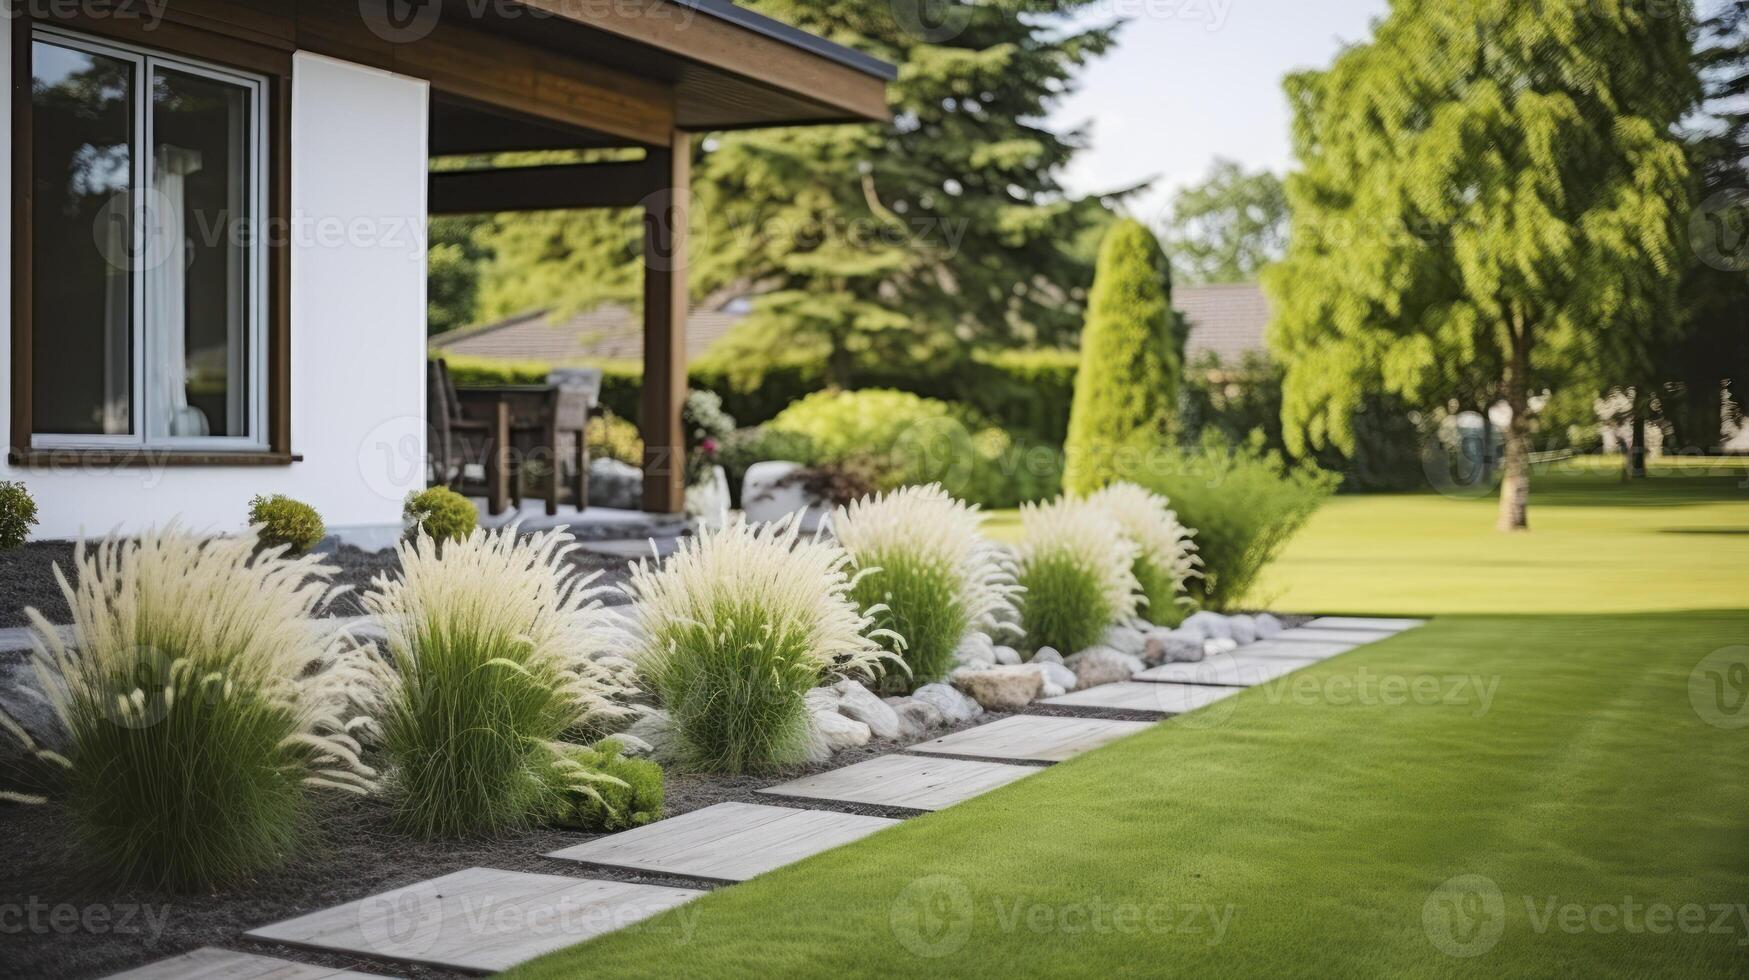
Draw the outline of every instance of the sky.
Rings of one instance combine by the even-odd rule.
[[[1368,38],[1370,21],[1385,12],[1388,0],[1099,0],[1091,16],[1126,22],[1115,49],[1093,63],[1081,74],[1081,86],[1051,117],[1055,129],[1090,124],[1090,144],[1064,176],[1071,192],[1109,191],[1156,177],[1153,188],[1130,201],[1133,215],[1157,226],[1163,219],[1173,190],[1201,179],[1217,156],[1238,160],[1249,169],[1266,168],[1283,173],[1292,162],[1287,104],[1280,85],[1283,75],[1298,68],[1327,66],[1344,44]]]

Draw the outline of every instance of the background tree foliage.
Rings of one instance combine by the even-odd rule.
[[[1128,219],[1113,226],[1102,245],[1082,344],[1065,449],[1064,491],[1082,495],[1100,489],[1118,476],[1119,453],[1161,444],[1177,403],[1183,356],[1170,303],[1170,270],[1156,237],[1141,223]]]
[[[1116,25],[1085,26],[1076,20],[1095,0],[1001,0],[893,3],[888,0],[758,0],[746,6],[899,65],[901,75],[891,86],[892,124],[779,129],[716,134],[696,141],[691,286],[696,298],[727,286],[753,288],[760,296],[732,342],[747,354],[822,358],[840,378],[858,361],[935,356],[968,342],[999,346],[1059,343],[1076,335],[1091,267],[1090,238],[1110,220],[1102,202],[1066,195],[1058,175],[1084,142],[1080,132],[1054,133],[1043,123],[1052,104],[1070,90],[1079,68],[1111,45]],[[539,307],[583,308],[607,301],[638,302],[638,215],[625,211],[499,216],[476,240],[492,255],[483,272],[478,313],[492,318]]]
[[[1276,307],[1271,343],[1288,367],[1284,396],[1285,433],[1296,454],[1325,443],[1352,449],[1352,417],[1365,392],[1381,388],[1417,406],[1459,397],[1481,367],[1498,379],[1498,392],[1511,408],[1501,500],[1501,528],[1527,527],[1530,396],[1568,376],[1620,374],[1648,357],[1661,332],[1676,320],[1676,285],[1684,266],[1689,164],[1673,129],[1695,98],[1688,16],[1679,6],[1603,3],[1524,3],[1513,0],[1395,0],[1370,41],[1344,51],[1329,70],[1289,76],[1299,170],[1286,182],[1293,223],[1287,258],[1264,275]]]
[[[1254,282],[1263,268],[1281,257],[1285,249],[1288,227],[1288,205],[1280,177],[1266,170],[1249,172],[1232,160],[1217,158],[1203,182],[1181,189],[1173,199],[1167,245],[1178,281],[1189,284]]]

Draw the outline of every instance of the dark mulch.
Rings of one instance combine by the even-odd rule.
[[[395,832],[382,799],[323,799],[317,812],[318,836],[307,852],[280,869],[233,888],[192,896],[139,890],[119,892],[96,883],[70,850],[65,811],[54,805],[35,807],[0,805],[0,839],[7,841],[0,871],[0,909],[22,910],[17,923],[1,921],[0,977],[69,978],[102,976],[205,946],[217,946],[327,966],[426,978],[458,976],[443,970],[373,962],[242,939],[247,930],[475,866],[709,889],[709,882],[621,871],[546,858],[541,855],[596,836],[554,829],[530,829],[487,840],[421,842]],[[842,767],[895,751],[902,743],[878,740],[819,764],[799,767],[779,775],[670,774],[666,783],[665,817],[728,801],[760,802],[796,807],[827,805],[758,795],[755,790],[800,776]],[[893,817],[913,815],[889,808],[832,804],[830,809]],[[934,733],[939,736],[1006,716],[989,712],[974,722]]]
[[[29,626],[24,609],[34,606],[53,623],[66,624],[72,617],[53,573],[56,564],[69,574],[73,567],[74,544],[66,541],[34,542],[10,551],[0,551],[0,628]],[[376,577],[397,572],[400,564],[394,551],[368,552],[345,544],[325,557],[337,570],[333,584],[351,586],[324,611],[326,615],[349,616],[362,614],[361,595]],[[570,554],[570,562],[587,573],[600,572],[596,585],[620,585],[628,579],[631,562],[622,558],[575,551]],[[601,597],[610,605],[628,601],[616,591]]]

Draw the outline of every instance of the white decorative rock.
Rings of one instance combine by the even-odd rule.
[[[1240,614],[1228,617],[1228,623],[1232,637],[1241,646],[1256,642],[1259,637],[1256,629],[1255,620],[1252,616]]]
[[[1146,638],[1141,630],[1124,625],[1109,627],[1100,644],[1132,656],[1140,656],[1145,650]]]
[[[809,712],[837,711],[842,699],[838,691],[832,687],[818,687],[807,691],[804,695],[804,702]]]
[[[1044,684],[1044,674],[1032,665],[1021,666],[1002,666],[980,669],[963,668],[954,672],[951,678],[952,683],[988,710],[1014,711],[1024,707],[1041,696]]]
[[[1216,655],[1233,652],[1238,649],[1238,643],[1231,638],[1212,638],[1205,641],[1205,652],[1209,655]]]
[[[874,737],[886,739],[898,738],[902,732],[900,722],[893,708],[855,680],[844,679],[832,688],[840,697],[837,709],[840,714],[865,724]]]
[[[620,733],[603,737],[595,745],[603,750],[615,746],[621,756],[629,758],[641,758],[655,755],[655,746],[643,739],[626,733]]]
[[[1207,640],[1222,639],[1232,640],[1232,631],[1226,617],[1217,613],[1202,611],[1187,617],[1180,628],[1197,631]]]
[[[1105,646],[1095,646],[1068,658],[1065,663],[1077,676],[1080,688],[1084,688],[1130,680],[1146,667],[1139,658]]]
[[[622,739],[628,738],[649,747],[651,754],[658,757],[664,756],[672,744],[673,739],[671,718],[667,712],[660,710],[651,710],[628,727],[626,731],[612,737]]]
[[[993,652],[996,665],[1018,665],[1022,663],[1022,659],[1018,651],[1008,646],[993,646]]]
[[[946,724],[946,720],[942,710],[931,703],[913,698],[889,698],[885,702],[893,711],[898,720],[903,738],[921,737],[929,732]]]
[[[598,457],[589,462],[589,506],[609,509],[638,510],[641,504],[644,478],[642,469],[607,457]]]
[[[1039,668],[1045,677],[1047,687],[1054,687],[1059,688],[1065,693],[1077,689],[1079,685],[1079,679],[1075,672],[1058,661],[1041,661],[1035,658],[1033,665]],[[1052,697],[1061,695],[1046,695]]]
[[[975,719],[984,713],[982,706],[950,685],[941,683],[932,683],[921,686],[913,695],[913,699],[933,706],[940,711],[947,724],[958,724]]]
[[[1183,630],[1157,630],[1149,634],[1147,648],[1144,660],[1150,664],[1181,662],[1200,662],[1206,656],[1205,643],[1200,634]]]
[[[688,515],[694,517],[702,530],[720,530],[727,523],[731,506],[730,487],[725,469],[720,466],[712,466],[701,482],[686,489],[685,505]]]
[[[755,523],[773,522],[792,514],[801,514],[804,526],[815,525],[827,510],[824,502],[812,496],[797,482],[784,483],[785,480],[806,469],[801,463],[786,461],[756,462],[744,476],[742,502],[747,521]]]
[[[954,661],[957,666],[992,666],[997,663],[994,643],[990,636],[981,632],[973,632],[967,634],[960,642],[954,653]]]
[[[826,745],[831,752],[865,745],[872,739],[872,733],[867,725],[834,711],[811,712],[811,728],[818,741]]]
[[[1040,648],[1033,656],[1031,662],[1038,663],[1051,663],[1062,664],[1064,661],[1062,655],[1053,647],[1046,646]]]
[[[1263,613],[1254,617],[1254,622],[1259,639],[1269,639],[1281,633],[1284,628],[1282,623],[1273,614]]]

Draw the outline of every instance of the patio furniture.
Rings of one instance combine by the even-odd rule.
[[[507,406],[487,406],[484,412],[468,413],[450,376],[445,359],[428,360],[427,408],[429,479],[435,485],[445,485],[465,495],[487,497],[489,512],[496,514],[504,511],[509,494],[509,416]]]
[[[560,384],[465,386],[454,388],[463,416],[504,425],[503,496],[488,492],[488,512],[495,516],[511,506],[519,506],[532,478],[541,480],[539,497],[545,501],[547,515],[557,515],[559,504],[569,502],[582,511],[588,505],[588,456],[586,428],[597,397],[586,384]],[[565,480],[565,463],[574,460],[575,471]]]

